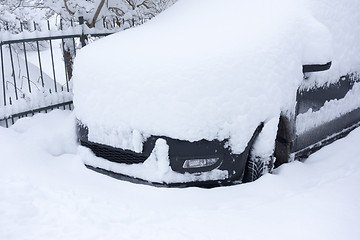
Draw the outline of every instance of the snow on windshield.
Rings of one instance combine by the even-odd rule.
[[[302,64],[326,63],[336,58],[336,53],[341,47],[333,48],[334,32],[329,31],[332,20],[317,13],[324,11],[336,15],[337,8],[333,6],[337,1],[318,1],[310,4],[305,0],[288,1],[282,0],[256,1],[216,0],[180,0],[173,6],[152,20],[139,27],[127,30],[98,41],[86,47],[79,52],[76,59],[73,79],[75,112],[77,117],[89,128],[89,140],[140,152],[139,144],[150,135],[166,136],[178,139],[193,141],[204,139],[229,139],[229,145],[234,153],[242,152],[259,123],[277,116],[283,110],[294,109],[296,90],[303,79]],[[341,10],[355,13],[350,18],[360,20],[359,13],[354,12],[360,4],[357,0],[349,0],[336,3],[342,5]],[[341,31],[349,31],[355,26],[348,26]],[[340,69],[339,61],[343,58],[339,58],[335,68]],[[336,32],[339,28],[330,28]],[[352,62],[359,58],[354,57]]]

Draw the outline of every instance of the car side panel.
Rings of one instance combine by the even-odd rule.
[[[296,133],[295,140],[291,152],[296,154],[297,158],[305,157],[315,150],[314,148],[327,144],[339,138],[347,132],[351,130],[359,124],[360,120],[360,105],[359,107],[345,114],[343,114],[339,117],[300,133]],[[301,121],[298,117],[301,114],[306,113],[310,108],[314,112],[319,111],[327,101],[334,100],[339,100],[345,97],[345,96],[352,88],[355,83],[359,81],[355,74],[350,74],[340,78],[338,82],[330,85],[308,90],[298,90],[297,97],[296,116],[295,121]]]

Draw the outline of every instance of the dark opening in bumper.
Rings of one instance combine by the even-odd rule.
[[[228,185],[232,183],[241,181],[244,171],[251,143],[250,142],[244,152],[240,154],[233,154],[230,149],[226,147],[226,141],[221,141],[215,140],[211,141],[203,140],[192,142],[179,140],[161,136],[150,136],[143,144],[143,151],[139,153],[89,141],[88,137],[89,129],[79,121],[77,123],[77,132],[80,143],[91,150],[97,157],[101,157],[115,163],[134,164],[142,163],[149,157],[153,150],[156,142],[159,138],[164,139],[169,147],[169,154],[170,166],[173,171],[179,173],[202,174],[216,169],[228,172],[227,178],[219,180],[207,181],[200,183],[186,183],[167,184],[165,185],[179,187],[183,184],[187,186],[211,186]],[[127,176],[92,166],[86,167],[119,179],[129,180]],[[211,163],[207,166],[200,166],[193,164],[199,162]],[[139,179],[131,178],[136,182],[146,183]],[[152,182],[151,185],[157,185]]]

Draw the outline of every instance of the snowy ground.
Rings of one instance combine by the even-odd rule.
[[[0,128],[0,239],[186,239],[360,239],[360,150],[357,146],[360,141],[360,129],[356,129],[349,136],[326,147],[314,154],[303,163],[295,162],[286,165],[253,183],[212,189],[208,190],[196,188],[178,189],[162,189],[119,181],[86,169],[77,153],[78,149],[74,132],[74,115],[70,112],[54,111],[46,115],[40,114],[32,118],[19,120],[11,129]]]

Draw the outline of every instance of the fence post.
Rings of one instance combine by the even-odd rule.
[[[1,63],[2,78],[3,92],[3,103],[5,107],[6,105],[6,84],[5,79],[4,66],[4,62],[3,51],[2,46],[3,48],[3,44],[4,43],[0,42],[0,47]]]
[[[80,40],[82,47],[86,46],[86,42],[87,38],[85,34],[84,33],[84,20],[83,16],[80,16],[79,19],[79,23],[82,27],[82,33],[80,37]]]

